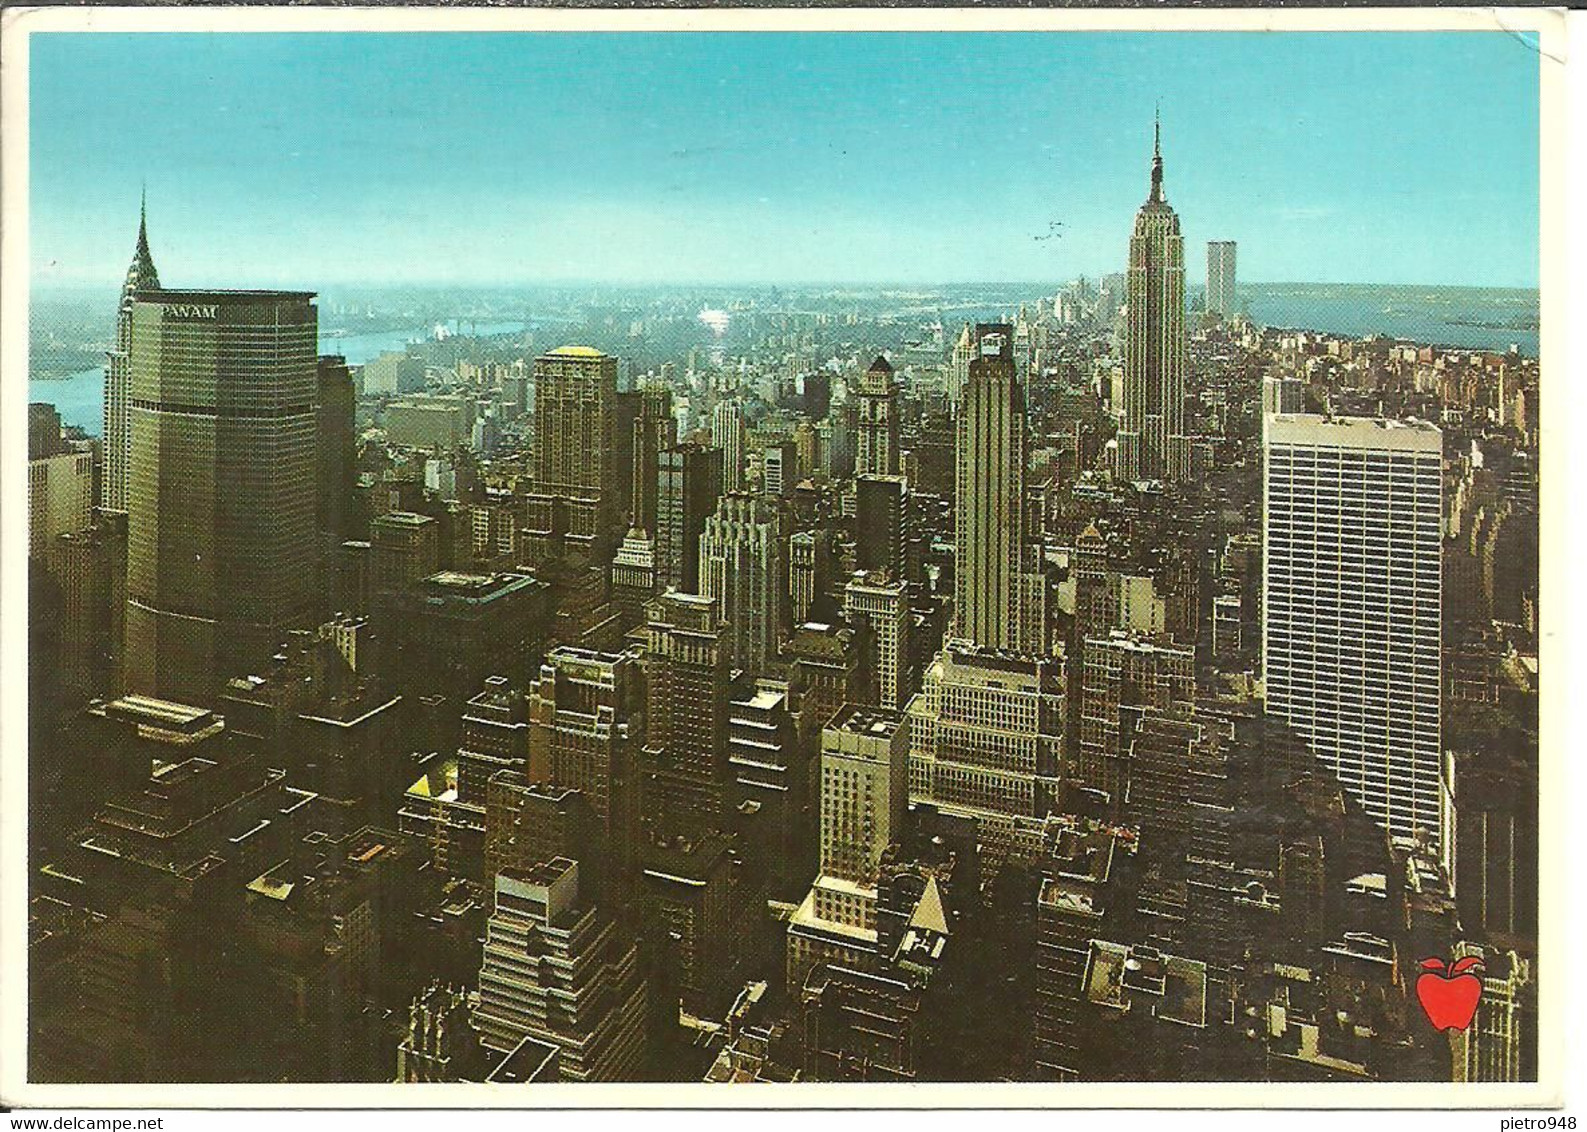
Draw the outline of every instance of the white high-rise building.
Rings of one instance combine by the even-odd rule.
[[[1423,831],[1432,843],[1440,845],[1440,753],[1442,436],[1430,423],[1294,414],[1265,417],[1263,655],[1267,716],[1305,742],[1376,822],[1397,837]]]

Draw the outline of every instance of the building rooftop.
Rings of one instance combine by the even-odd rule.
[[[1442,433],[1436,425],[1417,419],[1396,420],[1374,417],[1326,416],[1317,414],[1274,414],[1265,419],[1265,442],[1276,444],[1348,449],[1409,451],[1440,453],[1442,448]]]
[[[162,288],[140,288],[135,295],[140,301],[159,302],[188,302],[199,301],[218,304],[241,305],[266,300],[307,300],[315,297],[317,292],[252,289],[230,289],[214,290]]]
[[[423,578],[420,588],[431,602],[442,602],[448,599],[473,603],[490,602],[504,595],[528,588],[549,589],[547,584],[528,574],[506,573],[477,574],[451,570],[444,570]]]
[[[138,694],[129,694],[106,704],[104,710],[107,717],[170,731],[193,733],[207,728],[218,721],[213,712],[200,707]]]
[[[828,729],[882,739],[889,739],[894,735],[905,719],[905,712],[885,708],[851,703],[843,706],[827,725]]]
[[[435,523],[435,519],[429,516],[406,511],[391,511],[377,517],[373,520],[374,526],[416,528]]]
[[[1142,1009],[1159,1019],[1183,1025],[1204,1027],[1206,1018],[1207,968],[1203,962],[1166,954],[1146,945],[1129,946],[1102,940],[1092,940],[1083,982],[1090,1002],[1124,1011]]]
[[[510,1084],[555,1081],[558,1076],[557,1065],[561,1047],[527,1036],[486,1076],[486,1083]]]

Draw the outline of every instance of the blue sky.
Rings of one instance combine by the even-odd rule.
[[[1538,275],[1538,55],[1518,38],[1499,33],[231,34],[69,34],[31,37],[31,256],[35,281],[118,282],[131,252],[140,182],[148,181],[151,242],[167,285],[316,287],[351,282],[712,281],[1050,281],[1120,269],[1134,211],[1147,194],[1153,102],[1162,99],[1167,196],[1182,217],[1191,280],[1203,277],[1205,240],[1237,239],[1242,279],[1534,286]]]

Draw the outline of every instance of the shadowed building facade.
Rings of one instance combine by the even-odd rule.
[[[133,301],[129,394],[131,445],[128,539],[127,681],[130,691],[206,703],[227,676],[245,670],[274,649],[287,630],[308,620],[315,604],[317,476],[317,317],[311,292],[144,290]]]

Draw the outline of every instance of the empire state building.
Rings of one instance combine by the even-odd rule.
[[[1129,249],[1126,320],[1124,346],[1123,427],[1118,436],[1118,466],[1122,479],[1183,479],[1188,469],[1188,441],[1184,434],[1184,401],[1188,356],[1185,323],[1185,269],[1179,218],[1163,197],[1163,169],[1159,127],[1155,132],[1150,195],[1137,214]]]

